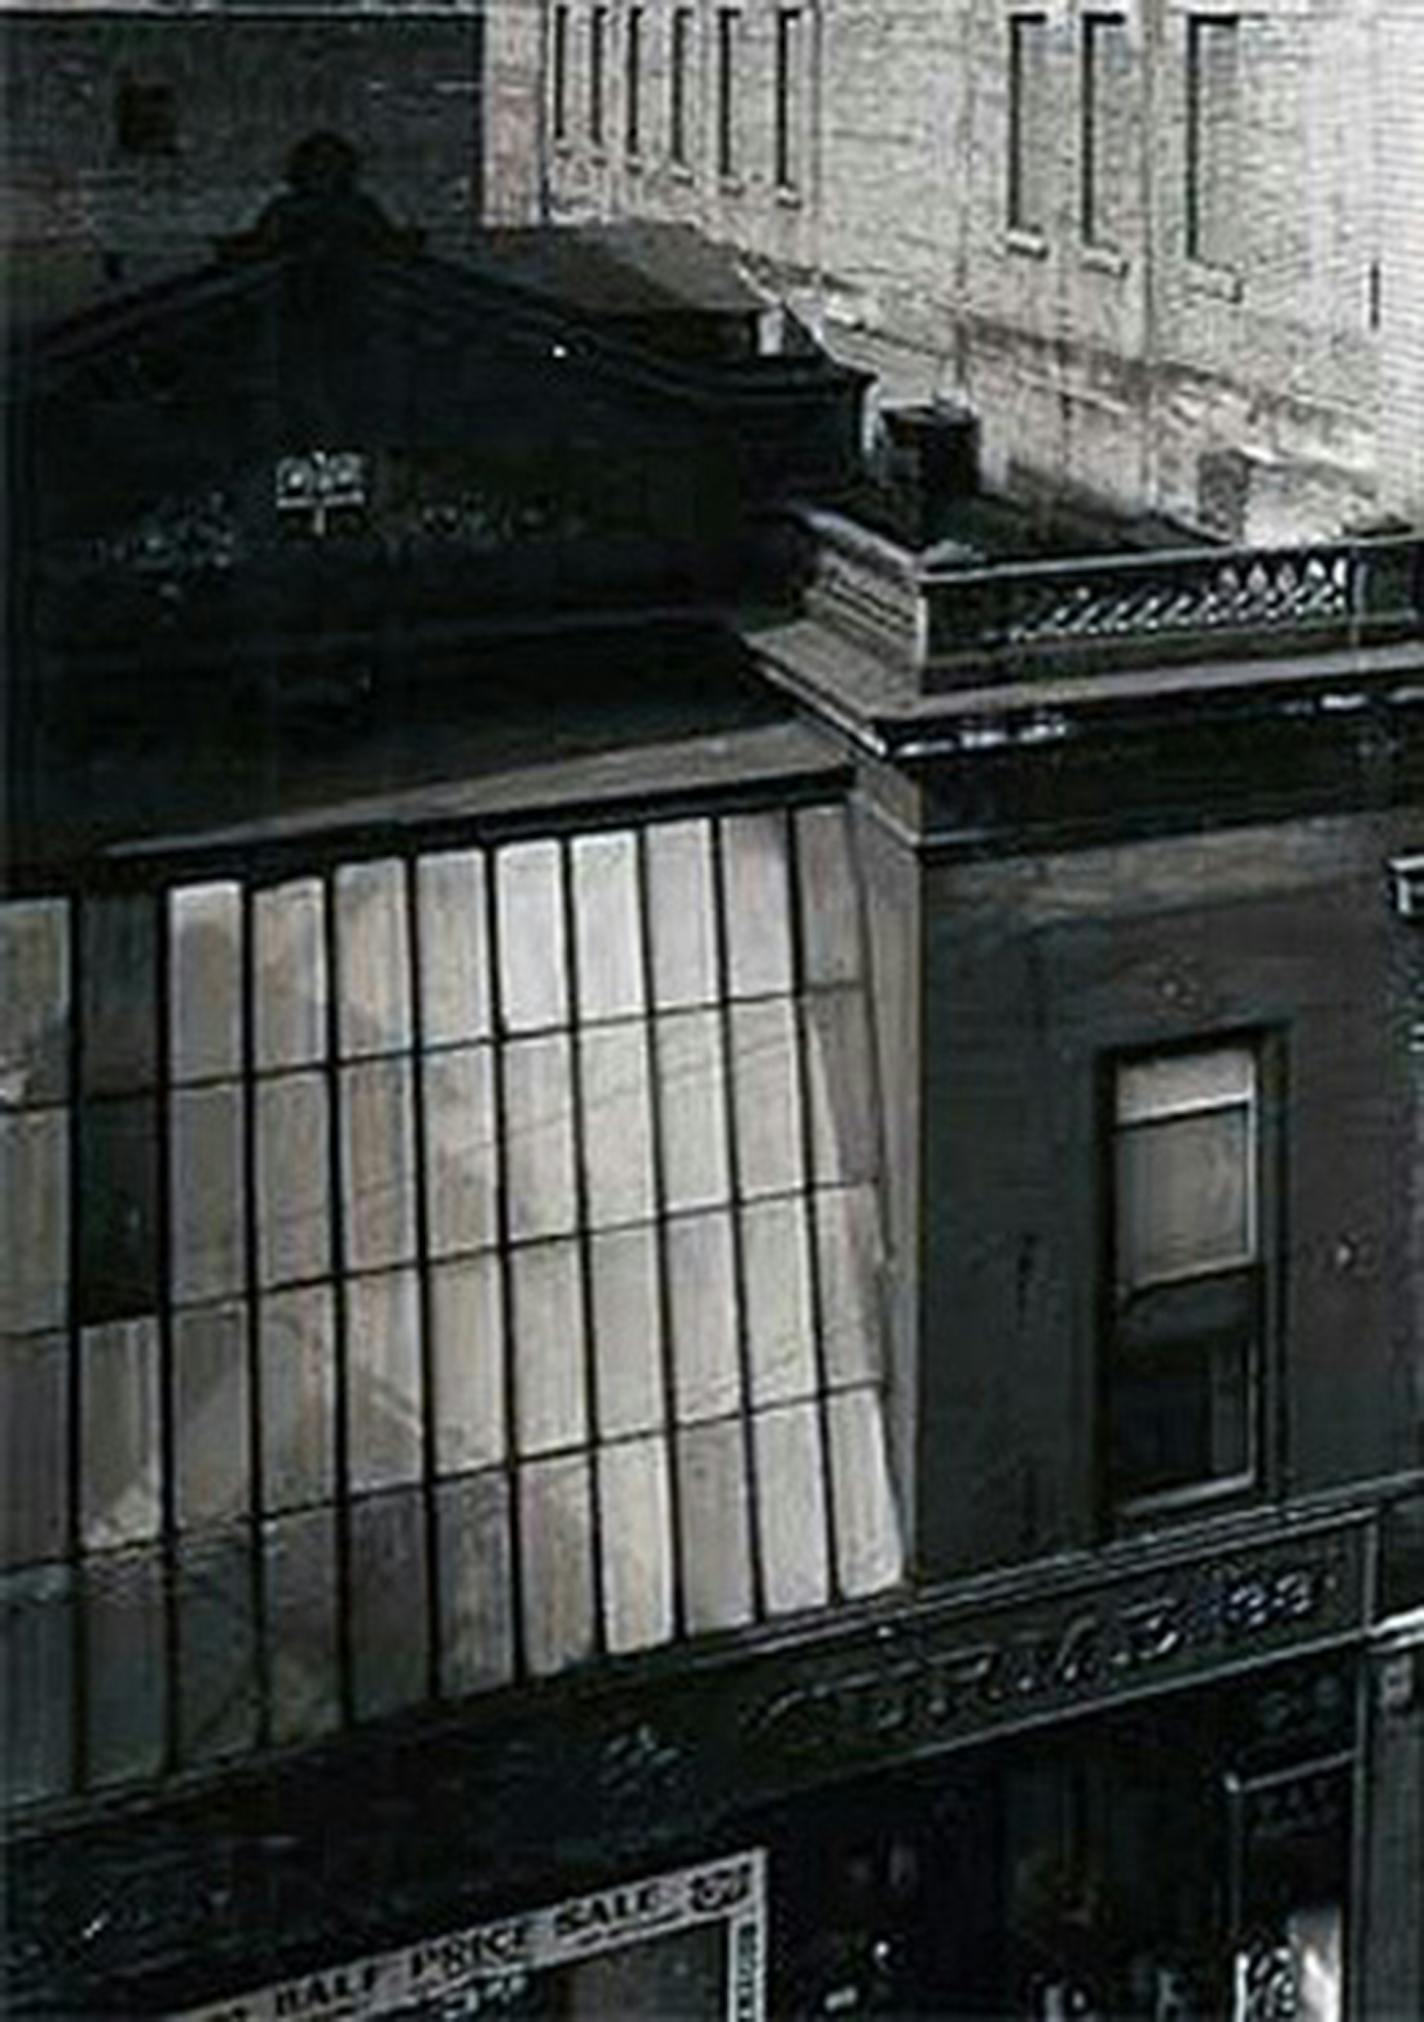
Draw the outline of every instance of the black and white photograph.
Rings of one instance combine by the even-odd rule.
[[[1424,0],[0,0],[5,633],[0,748],[0,2015],[36,2022],[1424,2022]]]

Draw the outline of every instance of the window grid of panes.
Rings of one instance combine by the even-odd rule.
[[[3,1368],[8,1761],[20,1799],[109,1784],[264,1744],[292,1742],[435,1695],[457,1696],[883,1589],[902,1569],[880,1403],[875,1112],[853,862],[844,809],[817,805],[362,861],[261,886],[218,878],[151,893],[0,906],[7,1285]]]

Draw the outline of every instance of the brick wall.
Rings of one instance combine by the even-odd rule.
[[[831,0],[803,5],[805,168],[794,193],[776,188],[773,167],[775,4],[743,0],[737,176],[716,174],[716,7],[698,0],[690,167],[667,159],[669,0],[643,6],[644,158],[633,166],[622,157],[622,4],[610,8],[607,147],[587,144],[587,3],[570,5],[569,139],[543,156],[550,215],[562,220],[629,215],[688,218],[740,248],[842,354],[877,371],[884,400],[952,396],[979,410],[990,476],[1063,482],[1125,505],[1149,505],[1255,539],[1313,533],[1424,505],[1424,461],[1407,424],[1424,381],[1424,228],[1415,230],[1424,22],[1399,0],[1270,0],[1219,12],[1236,18],[1236,203],[1220,206],[1233,242],[1228,257],[1191,257],[1187,241],[1189,14],[1181,0],[1123,0],[1127,60],[1111,74],[1129,99],[1117,111],[1111,245],[1085,243],[1082,212],[1082,28],[1080,0],[1046,0],[1050,106],[1042,231],[1008,229],[1008,0]],[[1224,454],[1240,459],[1239,512],[1222,526],[1212,476]],[[527,161],[505,188],[539,186]],[[1377,243],[1388,247],[1382,281],[1373,276]],[[1385,329],[1374,327],[1386,281]],[[1377,154],[1382,218],[1374,219]]]
[[[358,147],[368,188],[399,221],[425,225],[436,249],[459,244],[476,218],[483,172],[480,112],[482,20],[467,7],[264,19],[260,14],[78,10],[9,13],[6,19],[6,96],[0,194],[18,287],[50,288],[61,310],[94,285],[132,286],[162,271],[199,265],[210,257],[212,236],[243,228],[280,186],[285,157],[294,143],[316,129],[336,129]],[[122,104],[139,97],[137,132]]]

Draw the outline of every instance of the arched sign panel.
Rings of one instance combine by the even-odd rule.
[[[759,1849],[712,1863],[634,1881],[308,1974],[187,2012],[174,2022],[452,2022],[459,2018],[496,2015],[512,2022],[585,2022],[615,2014],[629,2022],[765,2022],[765,1855]]]

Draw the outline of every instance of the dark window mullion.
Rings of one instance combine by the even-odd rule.
[[[817,1196],[810,1077],[806,1051],[809,1004],[805,979],[805,946],[798,838],[795,819],[788,813],[784,818],[788,843],[787,865],[791,919],[793,1036],[800,1115],[804,1181],[803,1210],[807,1257],[809,1301],[816,1386],[816,1412],[821,1461],[829,1593],[835,1599],[841,1598],[840,1567],[829,1411],[830,1389],[825,1351],[820,1261],[816,1235],[815,1205]]]
[[[747,1308],[747,1283],[740,1215],[742,1200],[738,1138],[735,1123],[734,1049],[732,1045],[726,883],[724,864],[724,826],[720,817],[712,823],[712,855],[716,1001],[720,1058],[724,1090],[730,1196],[728,1210],[732,1252],[736,1342],[742,1399],[740,1414],[748,1511],[748,1538],[754,1617],[759,1620],[766,1616],[766,1583],[762,1542],[762,1504],[753,1421],[753,1392]]]
[[[408,855],[403,864],[403,895],[406,910],[410,1013],[413,1187],[415,1223],[415,1248],[421,1381],[421,1436],[423,1512],[426,1545],[427,1693],[433,1699],[439,1696],[442,1622],[440,1575],[440,1545],[437,1502],[438,1468],[431,1261],[430,1257],[425,1062],[422,983],[422,950],[416,857]]]
[[[608,1646],[604,1568],[601,1487],[601,1422],[594,1332],[587,1150],[582,1067],[583,1023],[579,1004],[578,941],[573,892],[573,867],[570,840],[566,836],[559,842],[559,873],[567,967],[566,984],[569,1013],[568,1033],[570,1105],[574,1142],[575,1225],[583,1332],[583,1358],[592,1570],[592,1598],[595,1654],[605,1654]]]
[[[336,1550],[338,1694],[343,1723],[350,1724],[354,1713],[352,1622],[350,1475],[349,1469],[346,1275],[348,1267],[343,1154],[345,1123],[340,1035],[340,965],[334,872],[329,867],[320,878],[326,979],[326,1071],[328,1079],[328,1134],[333,1362],[333,1493]]]
[[[84,1370],[81,1281],[83,1265],[81,1222],[83,1191],[81,1174],[83,1105],[84,949],[81,914],[84,901],[76,895],[69,901],[67,918],[70,961],[70,1023],[68,1053],[68,1268],[69,1416],[67,1429],[70,1583],[70,1657],[71,1785],[82,1791],[87,1779],[88,1735],[88,1647],[85,1581],[83,1443]]]
[[[247,1379],[249,1465],[250,1587],[259,1742],[268,1743],[271,1737],[272,1666],[268,1630],[262,1486],[264,1450],[263,1394],[260,1342],[260,1280],[258,1243],[257,1094],[255,1031],[256,982],[251,888],[244,883],[240,889],[240,1021],[241,1125],[243,1136],[245,1344]]]
[[[485,850],[483,888],[491,1066],[492,1135],[495,1163],[496,1262],[503,1378],[506,1508],[508,1529],[509,1601],[513,1677],[519,1679],[527,1674],[527,1643],[523,1588],[521,1494],[522,1466],[519,1453],[517,1388],[519,1377],[514,1329],[516,1322],[511,1280],[505,1056],[510,1035],[504,1018],[501,973],[501,942],[497,896],[497,851]]]
[[[174,1215],[172,1137],[177,1115],[172,1067],[171,889],[164,889],[151,900],[157,912],[155,955],[155,1011],[157,1038],[156,1143],[157,1185],[155,1305],[158,1331],[160,1447],[160,1517],[165,1616],[165,1767],[178,1768],[181,1757],[180,1713],[182,1684],[179,1604],[174,1326],[172,1308]]]
[[[684,1540],[670,1280],[666,1238],[667,1222],[663,1104],[657,1057],[657,1017],[652,937],[651,897],[646,826],[636,830],[637,893],[640,928],[640,959],[646,1004],[645,1052],[648,1068],[657,1307],[669,1501],[674,1637],[686,1634],[686,1608],[684,1586]]]

